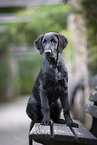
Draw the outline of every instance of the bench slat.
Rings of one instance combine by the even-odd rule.
[[[70,141],[71,142],[75,141],[75,136],[74,135],[68,126],[63,124],[53,124],[53,132],[54,140],[66,141]]]
[[[50,132],[50,126],[40,125],[40,123],[35,123],[35,124],[30,133],[31,134],[29,134],[31,139],[34,138],[32,139],[37,139],[50,140],[50,135],[51,137]]]
[[[89,98],[90,101],[97,102],[97,92],[92,92]]]
[[[97,145],[97,141],[96,137],[89,132],[79,121],[75,121],[79,126],[79,128],[74,128],[73,126],[72,130],[76,137],[76,142],[81,143],[95,145],[93,144]]]
[[[97,118],[97,106],[89,104],[88,104],[85,109],[85,112],[89,113],[91,115],[96,118]]]

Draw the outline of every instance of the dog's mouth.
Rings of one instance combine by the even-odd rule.
[[[46,58],[54,58],[54,56],[50,54],[45,54]]]
[[[45,54],[46,57],[52,57],[52,54]]]

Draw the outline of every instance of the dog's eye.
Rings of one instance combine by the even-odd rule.
[[[51,42],[53,44],[57,43],[56,40],[52,39]]]
[[[46,43],[48,41],[45,39],[44,38],[43,43]]]

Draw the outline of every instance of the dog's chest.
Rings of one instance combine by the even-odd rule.
[[[54,68],[51,66],[50,65],[47,71],[46,71],[44,79],[45,85],[46,86],[51,87],[55,87],[53,86],[58,85],[58,81],[61,80],[62,80],[62,75],[58,67]]]
[[[62,76],[62,73],[57,69],[59,68],[55,68],[55,78],[56,80],[60,80]]]
[[[59,70],[58,71],[58,67],[55,68],[51,65],[50,65],[46,73],[47,77],[49,74],[49,76],[55,80],[55,79],[59,78],[61,74]]]

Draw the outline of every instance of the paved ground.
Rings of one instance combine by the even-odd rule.
[[[0,145],[28,145],[28,132],[29,128],[30,120],[27,116],[25,112],[26,105],[27,101],[28,98],[24,98],[20,99],[12,103],[0,103]],[[34,145],[39,145],[39,144],[34,142]]]

